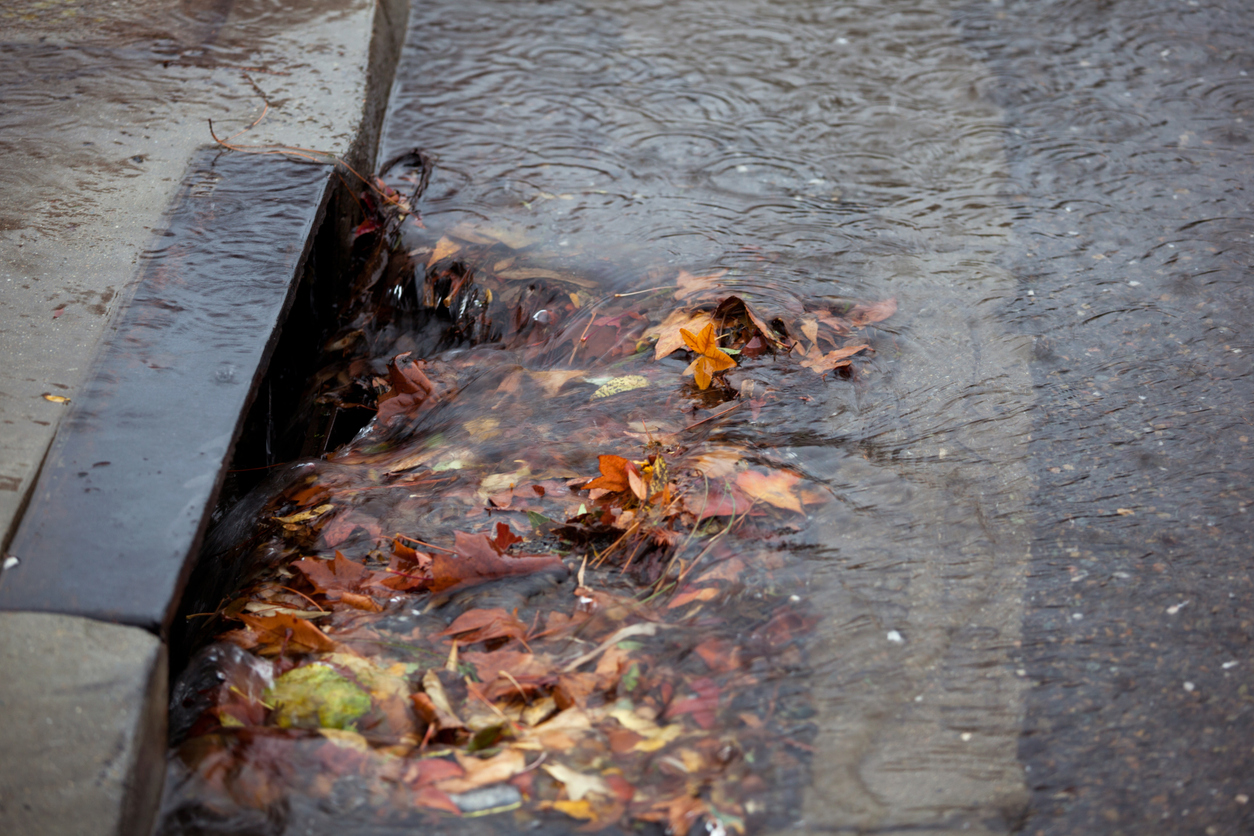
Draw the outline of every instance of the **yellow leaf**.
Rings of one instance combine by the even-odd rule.
[[[50,394],[44,394],[42,397],[46,400],[55,403],[62,404],[70,402],[70,398],[62,396]]]
[[[591,396],[593,400],[607,397],[627,391],[646,387],[650,384],[648,378],[640,375],[627,375],[612,379],[596,390]]]
[[[607,796],[611,795],[612,791],[600,776],[582,773],[560,764],[546,764],[542,768],[558,781],[565,785],[566,792],[571,801],[581,801],[590,793],[595,793]]]
[[[427,267],[430,267],[441,260],[454,254],[461,250],[461,245],[454,242],[447,236],[444,236],[439,239],[434,250],[428,260]]]
[[[597,817],[590,804],[587,800],[576,800],[564,801],[565,800],[552,802],[551,807],[573,818],[589,821],[597,819]]]

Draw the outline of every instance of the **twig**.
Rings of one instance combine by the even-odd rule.
[[[399,533],[393,536],[398,538],[422,545],[428,548],[432,548],[441,551],[456,554],[456,550],[437,546],[425,542]]]
[[[736,409],[743,404],[743,401],[737,401],[733,406],[721,412],[711,415],[706,418],[685,427],[680,430],[674,431],[668,434],[675,435],[690,430],[706,422],[727,414]]]

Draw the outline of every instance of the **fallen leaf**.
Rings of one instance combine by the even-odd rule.
[[[310,651],[332,652],[336,647],[335,643],[320,630],[308,621],[291,615],[283,614],[266,617],[249,615],[241,613],[237,617],[259,634],[263,644],[269,644],[302,647]]]
[[[870,349],[870,345],[864,344],[852,346],[847,346],[824,354],[816,345],[811,345],[809,349],[802,354],[803,358],[801,365],[814,371],[819,374],[823,374],[834,369],[851,365],[852,361],[848,358],[862,351]]]
[[[629,491],[631,488],[626,468],[634,466],[630,461],[620,456],[609,454],[598,455],[599,468],[602,475],[583,485],[583,490],[594,490],[598,489],[614,492]]]
[[[571,801],[580,801],[591,792],[605,796],[612,796],[612,792],[600,775],[591,775],[579,772],[561,764],[544,764],[543,769],[565,786],[566,793]]]
[[[594,821],[598,817],[588,801],[580,799],[581,800],[561,800],[550,802],[550,807],[571,817],[586,821]]]
[[[313,519],[326,513],[336,507],[332,504],[324,504],[315,508],[287,516],[278,517],[274,517],[275,521],[287,524],[305,522]]]
[[[429,268],[443,259],[455,254],[461,250],[462,246],[453,241],[448,236],[444,236],[439,239],[425,266]]]
[[[800,476],[781,470],[775,470],[767,475],[751,469],[740,472],[736,480],[736,485],[750,497],[782,509],[804,514],[799,498],[793,492],[794,487],[800,482]]]
[[[698,330],[713,322],[710,314],[706,312],[691,312],[679,310],[670,314],[664,322],[645,332],[646,338],[656,333],[658,339],[655,349],[655,360],[662,359],[685,345],[681,332],[682,329]]]
[[[293,669],[278,677],[272,687],[265,692],[265,701],[274,707],[274,721],[282,728],[316,728],[347,729],[371,708],[371,697],[358,686],[326,664],[315,663]]]
[[[580,378],[587,374],[586,370],[549,370],[547,371],[528,371],[527,373],[545,392],[550,397],[556,396],[559,390],[570,380]]]
[[[363,586],[370,583],[381,583],[389,579],[387,573],[377,573],[356,562],[350,560],[337,550],[333,561],[304,558],[294,563],[295,567],[303,572],[318,592],[326,596],[328,600],[335,601],[341,600],[356,608],[376,612],[383,608],[364,592]]]
[[[61,404],[69,403],[71,399],[67,397],[46,393],[41,396],[46,400],[54,403]]]
[[[702,276],[695,276],[681,269],[676,280],[677,288],[673,298],[680,300],[686,299],[691,296],[709,291],[721,291],[723,287],[719,280],[729,271],[725,269]]]
[[[713,680],[703,677],[692,682],[690,686],[695,696],[671,701],[664,715],[668,719],[686,714],[691,715],[694,721],[703,729],[709,730],[715,726],[717,709],[719,702],[719,688]]]
[[[560,557],[548,555],[533,555],[503,556],[495,549],[486,535],[460,532],[455,532],[456,542],[456,554],[440,553],[433,555],[429,588],[434,592],[441,592],[455,588],[461,588],[503,577],[521,575],[552,569],[566,571]]]
[[[598,388],[591,396],[591,401],[612,396],[624,392],[647,387],[650,379],[640,375],[627,375],[614,378]]]
[[[762,338],[772,345],[776,346],[783,345],[774,329],[759,316],[749,304],[739,297],[734,295],[726,298],[720,302],[713,315],[714,321],[721,323],[726,327],[729,319],[734,320],[743,317],[751,323]]]
[[[501,608],[475,609],[464,612],[445,630],[437,634],[441,637],[450,636],[456,637],[462,646],[500,638],[523,640],[527,633],[527,627],[514,615]]]
[[[523,752],[513,749],[508,749],[490,758],[482,759],[458,751],[454,753],[457,760],[465,772],[464,777],[444,779],[434,785],[442,791],[451,794],[464,793],[477,788],[503,782],[526,769],[525,756]]]
[[[897,311],[897,303],[895,297],[886,300],[868,305],[857,304],[849,311],[845,315],[853,326],[862,326],[887,319]]]
[[[697,335],[684,328],[680,329],[681,337],[688,348],[698,355],[691,365],[685,370],[684,374],[692,373],[699,388],[703,390],[709,387],[713,374],[736,366],[735,361],[718,347],[713,323],[708,323]]]

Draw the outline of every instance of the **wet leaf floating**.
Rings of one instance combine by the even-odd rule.
[[[710,386],[714,374],[735,367],[735,361],[718,347],[718,340],[712,323],[708,323],[697,335],[684,328],[679,329],[681,336],[686,346],[698,356],[684,373],[693,374],[698,387],[703,390]]]
[[[579,829],[662,827],[677,836],[716,830],[740,834],[785,828],[807,782],[810,697],[794,683],[807,664],[805,637],[816,620],[807,603],[788,591],[805,588],[807,564],[792,557],[788,545],[829,491],[788,465],[772,450],[770,427],[818,398],[814,376],[840,369],[867,382],[878,372],[871,353],[883,345],[874,326],[896,311],[896,302],[851,303],[728,294],[728,273],[656,269],[641,279],[644,290],[615,294],[520,229],[484,224],[428,232],[380,219],[360,229],[361,244],[378,247],[342,330],[328,339],[310,400],[362,420],[274,491],[246,545],[256,561],[256,578],[219,611],[209,670],[188,670],[187,680],[215,683],[194,705],[172,707],[187,735],[177,751],[179,803],[205,803],[216,816],[269,808],[295,793],[314,799],[363,798],[384,827],[437,828],[440,820],[513,811],[521,828],[541,819]],[[684,385],[673,352],[689,350],[695,387]]]

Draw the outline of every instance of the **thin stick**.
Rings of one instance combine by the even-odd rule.
[[[394,537],[398,538],[422,545],[431,548],[450,553],[456,554],[456,550],[437,546],[425,542],[399,533],[394,535]]]
[[[526,693],[516,678],[507,671],[503,670],[498,670],[498,675],[504,676],[511,681],[522,697],[527,705],[532,704]]]
[[[567,363],[573,363],[578,349],[582,346],[587,334],[595,320],[594,312],[604,300],[599,300],[589,308],[590,319],[588,324],[585,328],[579,339],[574,346],[570,357]]]
[[[733,406],[728,409],[710,416],[695,423],[687,426],[678,431],[674,431],[668,434],[674,435],[694,428],[709,421],[727,414],[736,409],[743,404],[743,401],[737,401]]]
[[[669,289],[668,286],[659,286],[661,287],[656,287],[624,293],[617,293],[613,294],[613,298],[623,298],[648,293]]]
[[[329,611],[325,610],[308,596],[296,590],[286,586],[280,586],[280,588],[298,595],[306,600],[314,606],[321,613],[328,613]]]

